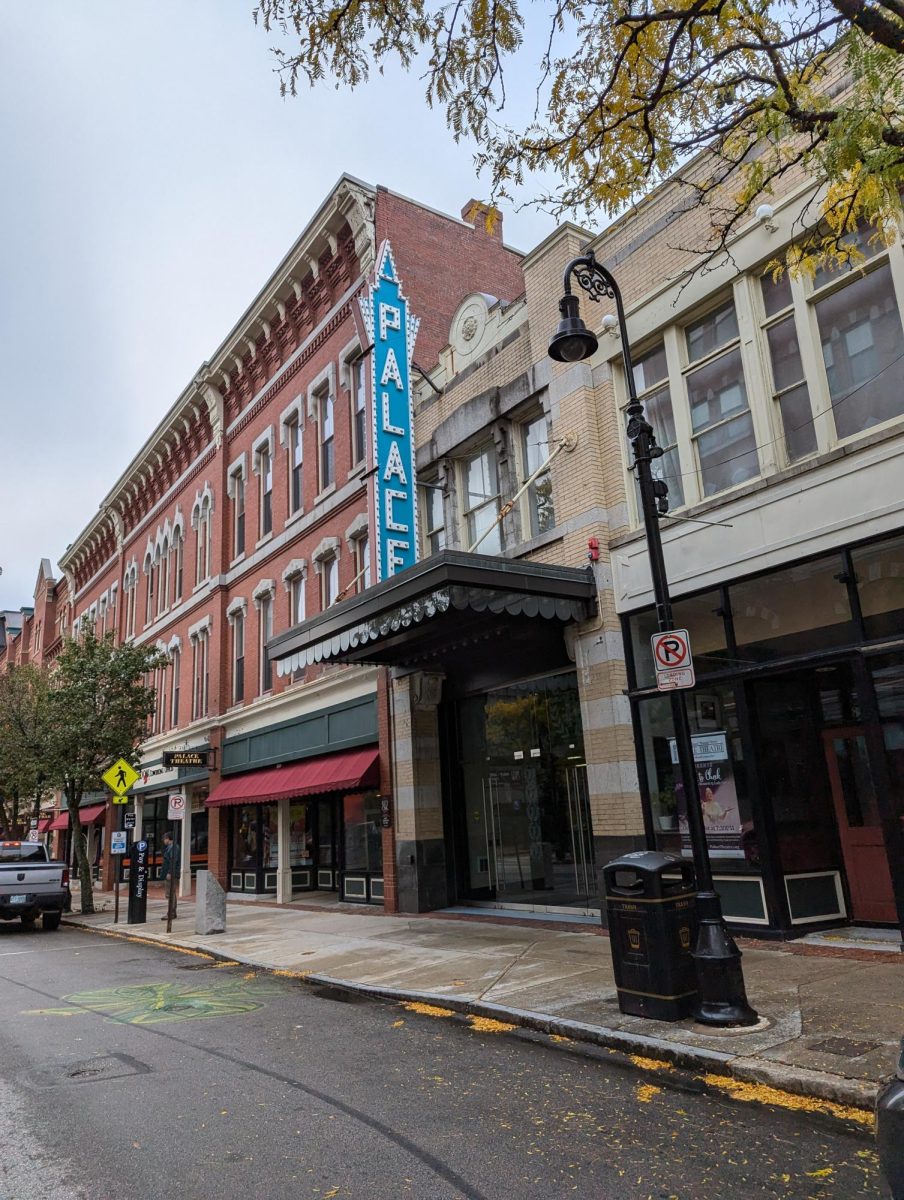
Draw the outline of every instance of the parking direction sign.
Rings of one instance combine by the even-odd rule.
[[[695,684],[695,675],[688,631],[684,629],[663,631],[652,636],[651,641],[658,691],[669,691],[684,688],[692,688]]]
[[[118,855],[126,854],[127,848],[127,835],[125,831],[113,831],[111,834],[111,844],[110,848],[111,854]]]

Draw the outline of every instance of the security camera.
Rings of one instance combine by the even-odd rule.
[[[770,232],[774,232],[777,227],[773,221],[774,215],[774,209],[772,205],[767,203],[763,203],[756,209],[755,216],[757,220]]]

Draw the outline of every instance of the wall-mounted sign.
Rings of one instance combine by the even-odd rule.
[[[374,549],[376,581],[386,579],[412,566],[417,560],[417,507],[413,429],[413,409],[410,372],[419,320],[409,314],[407,301],[402,292],[389,242],[384,240],[379,250],[374,282],[359,302],[368,335],[373,345],[371,383],[371,415],[374,456]]]
[[[164,751],[162,755],[164,768],[185,767],[202,767],[207,768],[209,764],[209,750],[176,750],[174,751]]]
[[[391,797],[385,796],[380,796],[381,812],[381,827],[389,829],[392,825],[392,804]]]

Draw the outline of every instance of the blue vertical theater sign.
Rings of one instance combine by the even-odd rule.
[[[362,315],[373,347],[371,388],[374,455],[374,550],[376,581],[386,580],[411,566],[417,561],[417,511],[412,398],[410,372],[419,321],[408,313],[408,303],[402,292],[389,241],[384,241],[379,250],[374,282],[369,288],[369,296],[359,299]]]

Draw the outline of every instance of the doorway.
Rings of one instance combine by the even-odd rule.
[[[594,848],[576,676],[571,672],[506,687],[461,701],[458,714],[464,794],[464,853],[460,859],[460,893],[463,898],[497,903],[585,908],[596,904]]]
[[[850,894],[853,919],[863,922],[896,923],[897,915],[892,882],[877,799],[869,762],[865,731],[861,726],[830,729],[822,733],[831,791]]]

